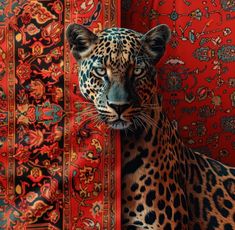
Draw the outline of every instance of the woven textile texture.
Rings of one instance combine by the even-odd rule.
[[[76,22],[82,24],[96,32],[100,32],[103,28],[115,26],[119,23],[119,4],[117,0],[64,1],[60,0],[52,1],[45,0],[37,1],[14,0],[12,1],[0,1],[0,208],[0,229],[15,229],[20,230],[27,229],[78,229],[82,230],[95,229],[119,229],[120,207],[119,203],[120,197],[119,187],[120,183],[119,150],[118,139],[116,135],[98,123],[93,122],[91,109],[87,103],[83,101],[78,88],[77,65],[70,52],[68,44],[65,39],[65,29],[69,23]]]
[[[164,23],[169,25],[172,31],[172,37],[164,57],[158,65],[158,81],[160,92],[163,96],[163,106],[169,117],[177,123],[180,134],[183,138],[184,142],[190,147],[224,163],[235,166],[235,65],[235,5],[234,1],[224,0],[201,1],[185,0],[180,1],[174,0],[165,1],[163,0],[151,0],[147,1],[143,0],[122,0],[122,26],[128,28],[134,29],[143,33],[160,23]]]

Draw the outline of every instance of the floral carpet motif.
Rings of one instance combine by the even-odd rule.
[[[234,22],[235,18],[235,2],[227,0],[196,1],[188,0],[172,0],[166,1],[162,0],[150,1],[140,0],[136,1],[132,0],[122,0],[122,26],[134,29],[143,33],[160,23],[164,23],[169,25],[172,31],[172,37],[163,59],[158,64],[158,82],[160,90],[163,96],[164,108],[172,121],[174,120],[185,143],[190,147],[225,163],[230,165],[235,166],[235,81],[234,73],[235,51],[235,26]]]
[[[119,2],[114,0],[104,1],[66,1],[59,0],[53,1],[35,1],[0,1],[0,8],[0,170],[0,229],[15,229],[20,230],[27,229],[78,229],[82,230],[91,229],[119,229],[120,205],[120,159],[118,137],[104,126],[94,121],[90,106],[81,96],[78,87],[77,70],[78,66],[70,53],[69,47],[65,39],[65,29],[69,23],[77,22],[90,28],[95,32],[99,32],[104,28],[119,24],[119,11]]]

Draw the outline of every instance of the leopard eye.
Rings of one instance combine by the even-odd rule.
[[[140,77],[144,75],[145,71],[145,69],[139,67],[135,67],[137,68],[134,68],[133,73],[135,76]]]
[[[96,67],[94,70],[94,71],[96,75],[101,77],[105,76],[107,72],[106,73],[106,68],[100,67]]]

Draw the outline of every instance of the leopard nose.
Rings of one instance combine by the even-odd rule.
[[[118,103],[117,105],[117,103],[107,102],[108,103],[108,107],[109,106],[113,109],[114,109],[117,114],[120,115],[127,109],[132,105],[129,103],[122,104]]]

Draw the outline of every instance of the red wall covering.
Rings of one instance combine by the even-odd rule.
[[[217,1],[169,0],[140,0],[134,1],[122,1],[122,26],[144,32],[160,23],[164,23],[169,25],[172,31],[172,37],[164,57],[158,64],[158,84],[164,100],[164,108],[171,120],[177,121],[180,134],[187,145],[214,158],[235,167],[235,52],[235,5],[234,1],[224,0]]]

